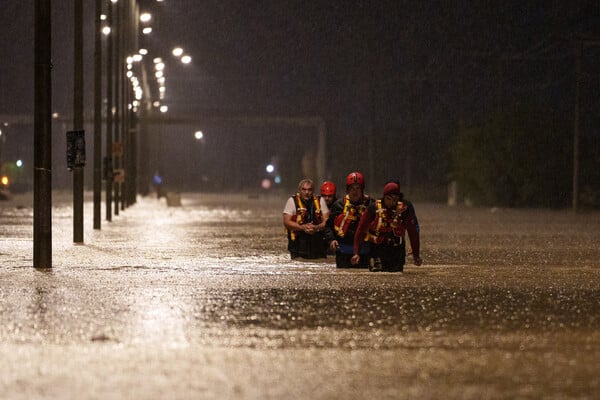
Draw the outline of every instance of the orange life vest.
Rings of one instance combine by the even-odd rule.
[[[383,205],[381,200],[376,200],[376,213],[375,217],[369,226],[368,241],[377,244],[400,245],[403,240],[405,229],[401,219],[401,214],[409,208],[401,201],[397,202],[396,207],[392,209],[386,209]]]
[[[366,211],[369,197],[363,194],[363,200],[359,205],[355,205],[350,202],[349,195],[344,195],[344,204],[343,211],[334,218],[334,227],[335,233],[343,239],[351,226],[354,225],[355,230],[363,213]]]

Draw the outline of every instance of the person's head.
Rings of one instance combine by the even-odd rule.
[[[303,200],[309,200],[313,195],[314,185],[312,180],[310,179],[304,179],[299,182],[298,187],[298,192]]]
[[[384,184],[384,186],[390,183],[394,183],[397,184],[400,191],[400,180],[398,179],[388,179]],[[400,201],[402,201],[404,197],[404,195],[401,191],[400,193]]]
[[[383,203],[384,207],[388,208],[392,208],[397,204],[401,197],[400,187],[397,183],[393,182],[389,182],[384,186],[383,195]]]
[[[363,175],[359,172],[352,172],[347,176],[346,181],[346,192],[348,195],[351,202],[355,202],[359,201],[362,197],[364,193],[365,182]]]
[[[335,200],[336,196],[336,187],[334,183],[330,181],[325,181],[321,186],[320,191],[321,195],[324,199],[327,204],[330,205]]]

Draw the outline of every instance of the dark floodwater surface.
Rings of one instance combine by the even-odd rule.
[[[114,349],[102,357],[124,357],[126,365],[138,365],[166,346],[187,350],[168,356],[181,373],[189,373],[181,362],[199,354],[226,351],[229,362],[216,362],[216,368],[231,369],[234,365],[269,364],[271,379],[252,371],[232,377],[233,389],[224,397],[276,398],[283,394],[296,398],[552,398],[597,398],[600,394],[598,367],[600,360],[600,214],[562,211],[454,208],[433,204],[415,204],[421,225],[423,267],[408,264],[403,274],[370,272],[362,269],[336,269],[333,260],[290,261],[280,217],[285,198],[182,194],[182,207],[167,207],[163,200],[144,198],[96,231],[86,228],[84,246],[71,244],[71,206],[59,196],[53,211],[53,270],[38,271],[32,268],[32,210],[25,197],[0,204],[0,342],[0,354],[17,362],[19,347],[31,361],[45,365],[48,361],[34,349],[58,347],[77,360],[72,348],[81,348],[88,355],[107,345]],[[17,397],[31,395],[17,380],[34,378],[24,369],[14,368],[2,370],[0,385]],[[157,393],[178,393],[178,398],[192,398],[201,393],[167,379],[151,385]],[[204,397],[219,398],[224,394],[217,378],[208,376],[204,382]],[[63,385],[74,385],[66,376],[76,373],[76,368],[62,372]],[[153,367],[148,373],[164,377],[164,367]],[[52,392],[44,383],[38,383],[37,392]],[[91,204],[86,202],[86,219],[91,220]],[[143,348],[138,356],[129,354],[130,348]],[[324,367],[315,377],[314,368]]]

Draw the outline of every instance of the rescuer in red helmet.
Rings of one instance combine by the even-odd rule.
[[[337,199],[336,192],[336,188],[335,184],[331,181],[325,181],[321,186],[320,193],[322,198],[324,198],[329,208],[330,208]]]
[[[325,223],[329,216],[329,209],[324,199],[313,194],[314,186],[313,181],[309,179],[304,179],[299,182],[298,188],[298,192],[287,200],[283,212],[283,224],[287,231],[288,239],[288,248],[292,259],[299,258],[313,259],[318,258],[326,258],[326,248],[324,245],[324,235]]]
[[[397,181],[388,181],[384,187],[382,197],[368,207],[367,211],[362,214],[354,239],[354,254],[351,261],[357,266],[366,257],[361,254],[361,249],[364,245],[365,238],[371,245],[371,253],[369,257],[369,269],[374,272],[382,271],[395,272],[403,272],[406,256],[405,231],[409,238],[415,265],[421,265],[420,250],[419,225],[412,203],[404,199]]]
[[[327,222],[325,234],[325,239],[329,244],[329,248],[336,253],[336,266],[339,268],[347,268],[355,266],[362,267],[368,267],[369,261],[367,256],[370,251],[370,244],[368,243],[361,247],[361,254],[366,255],[355,265],[351,264],[351,259],[354,253],[354,236],[361,216],[369,205],[373,203],[373,199],[364,193],[365,183],[363,175],[359,172],[351,172],[346,179],[346,192],[345,196],[335,201],[331,207],[330,212],[330,216]]]

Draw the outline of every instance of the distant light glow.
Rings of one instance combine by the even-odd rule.
[[[187,64],[191,63],[192,59],[191,56],[187,55],[181,57],[181,61],[182,63]]]
[[[102,33],[106,36],[108,36],[111,32],[111,27],[107,26],[106,26],[102,28]]]
[[[271,188],[272,183],[270,179],[264,178],[261,183],[261,187],[266,190]]]
[[[179,47],[177,47],[172,50],[172,54],[177,57],[180,57],[183,53],[183,49]]]
[[[151,33],[152,33],[152,27],[146,27],[142,29],[142,33],[146,35],[147,35]]]
[[[6,186],[8,185],[9,181],[8,177],[6,176],[2,176],[1,181],[2,184]]]
[[[142,49],[139,49],[138,53],[141,55],[146,55],[148,54],[148,50],[144,48],[140,48]]]
[[[16,161],[16,166],[20,168],[21,167],[23,166],[23,161],[19,159],[19,160]]]
[[[270,164],[269,163],[266,167],[267,174],[268,173],[270,173],[274,172],[275,168],[274,165]]]
[[[161,111],[159,112],[166,113],[168,111],[168,107],[166,105],[162,105],[159,110]]]
[[[199,140],[203,138],[203,132],[201,131],[196,131],[194,135],[197,140]]]
[[[151,14],[146,12],[147,13],[142,13],[140,16],[140,21],[144,23],[149,22],[152,18]]]
[[[276,184],[280,184],[281,182],[281,178],[278,174],[274,179],[274,181]]]

